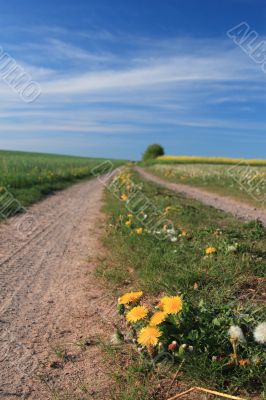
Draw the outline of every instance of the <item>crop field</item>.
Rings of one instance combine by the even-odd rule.
[[[264,399],[266,388],[266,361],[265,348],[260,333],[265,332],[266,299],[265,295],[266,271],[266,230],[259,222],[241,222],[230,215],[194,200],[189,199],[142,179],[135,171],[128,170],[121,174],[105,195],[105,211],[108,215],[107,230],[104,242],[109,252],[107,257],[102,259],[97,269],[97,275],[118,298],[119,327],[113,339],[115,345],[103,344],[107,359],[112,362],[114,378],[117,384],[112,399],[143,400],[168,399],[176,393],[172,388],[178,382],[184,390],[194,385],[209,388],[245,398]],[[150,206],[140,212],[137,192],[146,201],[150,201]],[[163,217],[170,222],[152,229],[154,221]],[[165,362],[155,362],[165,357]],[[206,398],[198,395],[198,399]]]
[[[247,164],[253,166],[266,166],[266,160],[258,159],[250,159],[244,160],[240,158],[217,157],[212,157],[190,156],[169,156],[165,155],[157,157],[156,162],[172,164],[183,163],[189,163],[196,164],[194,163],[205,164],[234,165],[243,163],[243,160]]]
[[[3,193],[8,191],[25,206],[39,200],[44,196],[55,190],[63,189],[72,183],[82,179],[92,177],[92,169],[101,163],[103,159],[68,156],[22,152],[0,151],[0,187]],[[123,162],[112,160],[114,167],[119,165]]]
[[[151,172],[172,182],[192,185],[198,187],[217,193],[224,195],[228,195],[260,207],[265,207],[266,201],[266,166],[255,166],[251,163],[232,164],[202,163],[172,163],[156,162],[154,164],[147,167]]]

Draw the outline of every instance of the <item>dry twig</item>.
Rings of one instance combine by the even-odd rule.
[[[245,399],[238,397],[215,391],[208,389],[200,387],[193,387],[183,392],[178,394],[173,397],[172,397],[167,400],[175,400],[184,396],[185,395],[186,395],[193,391],[200,391],[214,395],[232,400],[245,400]]]

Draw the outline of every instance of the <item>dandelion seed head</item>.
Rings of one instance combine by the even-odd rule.
[[[254,333],[254,338],[256,342],[262,344],[266,344],[266,322],[262,322],[264,323],[260,323],[255,329],[253,335]]]
[[[229,328],[228,332],[228,336],[229,334],[230,339],[241,343],[241,342],[245,342],[245,338],[242,330],[239,326],[235,325],[233,325]]]

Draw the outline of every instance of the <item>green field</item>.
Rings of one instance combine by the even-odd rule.
[[[266,203],[266,166],[254,166],[244,163],[236,165],[220,164],[184,163],[166,162],[155,162],[147,167],[149,171],[159,176],[172,182],[192,185],[198,187],[223,195],[227,195],[257,206],[258,207],[264,207]]]
[[[117,383],[113,399],[142,400],[163,399],[175,373],[179,369],[183,388],[190,387],[194,384],[240,395],[245,398],[265,399],[266,365],[266,358],[264,345],[254,342],[253,331],[256,325],[265,320],[266,232],[261,223],[255,222],[244,223],[227,214],[143,180],[132,170],[126,178],[122,177],[123,184],[118,193],[106,190],[105,209],[109,219],[106,225],[107,231],[104,242],[109,251],[108,256],[101,261],[97,270],[98,276],[105,280],[107,287],[118,296],[132,290],[144,292],[144,299],[142,303],[152,310],[162,296],[178,295],[183,297],[184,307],[177,326],[166,334],[164,324],[160,350],[157,345],[153,352],[165,351],[174,338],[180,347],[184,344],[193,350],[175,354],[175,364],[165,372],[164,366],[159,364],[154,368],[149,355],[136,342],[136,333],[148,320],[134,324],[120,325],[120,329],[127,340],[116,347],[106,345],[105,350],[114,368],[113,373]],[[148,225],[149,218],[155,216],[150,206],[140,220],[137,205],[135,210],[129,209],[131,194],[136,199],[136,189],[155,206],[159,218],[162,213],[172,222],[174,229],[167,240],[158,240]],[[232,358],[233,351],[227,331],[231,325],[238,325],[243,329],[247,342],[237,345],[237,360]],[[133,340],[133,346],[128,346],[128,340]],[[215,250],[209,254],[206,250],[210,248]]]
[[[23,206],[27,206],[39,200],[44,196],[56,190],[62,189],[82,179],[86,179],[92,176],[92,169],[104,161],[104,159],[45,154],[9,151],[0,151],[0,184],[1,192],[4,193],[7,191],[13,195]],[[112,160],[114,167],[122,164],[122,161]]]

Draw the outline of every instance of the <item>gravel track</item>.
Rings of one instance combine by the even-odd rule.
[[[202,189],[197,188],[189,185],[179,184],[172,183],[165,180],[148,172],[144,169],[140,167],[135,167],[135,169],[141,176],[147,180],[151,181],[167,188],[171,190],[182,194],[186,196],[200,201],[205,204],[226,212],[228,212],[241,219],[246,220],[260,220],[266,228],[266,208],[256,208],[244,203],[240,202],[229,197],[223,196],[213,193],[208,192]]]
[[[109,383],[109,379],[102,370],[102,361],[99,347],[95,345],[95,338],[106,335],[110,330],[111,322],[110,311],[112,306],[104,296],[104,291],[95,281],[93,273],[97,259],[102,250],[99,243],[100,228],[99,224],[101,201],[103,186],[98,180],[89,180],[75,185],[61,192],[56,193],[30,208],[30,212],[34,217],[37,224],[33,232],[23,238],[17,228],[20,216],[0,225],[0,338],[1,342],[0,357],[0,398],[13,400],[18,398],[39,400],[56,398],[59,394],[71,399],[104,399]],[[67,350],[68,355],[64,360],[57,357],[54,349],[60,346]],[[79,348],[75,343],[88,338],[86,349]]]

